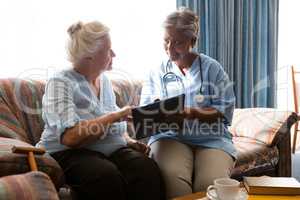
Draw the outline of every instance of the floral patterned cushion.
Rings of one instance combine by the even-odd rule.
[[[24,174],[8,176],[0,178],[0,199],[7,200],[58,200],[59,198],[56,192],[56,190],[53,184],[49,178],[45,173],[40,172],[31,172]]]
[[[233,137],[233,141],[234,145],[238,152],[238,157],[236,161],[235,166],[231,173],[232,177],[240,177],[244,175],[248,175],[249,176],[264,171],[271,170],[275,169],[277,163],[279,159],[279,154],[278,150],[276,146],[272,147],[269,147],[265,144],[257,140],[245,137]]]
[[[264,143],[269,146],[273,146],[276,143],[280,136],[280,134],[286,134],[289,130],[290,126],[289,119],[295,117],[295,113],[288,111],[278,111],[277,109],[269,108],[250,108],[246,109],[235,109],[233,117],[232,125],[229,129],[234,137],[244,137],[251,138]]]

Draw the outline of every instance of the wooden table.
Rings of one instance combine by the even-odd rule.
[[[206,196],[206,193],[204,192],[197,192],[199,193],[195,193],[181,197],[175,198],[172,200],[191,200],[202,199],[200,198],[207,199],[209,198],[204,198]]]
[[[275,195],[277,196],[271,195],[249,195],[249,196],[248,200],[300,200],[300,196],[283,196]],[[207,200],[209,199],[204,197],[206,196],[205,192],[199,192],[197,193],[196,193],[173,199],[174,200]]]

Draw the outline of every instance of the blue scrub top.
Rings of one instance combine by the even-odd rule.
[[[156,134],[150,138],[149,143],[150,144],[160,139],[168,138],[177,140],[184,143],[203,147],[220,149],[226,152],[236,159],[237,154],[232,141],[232,136],[227,127],[231,124],[235,102],[235,96],[233,90],[233,85],[228,76],[220,64],[215,60],[201,53],[194,61],[191,66],[184,75],[176,64],[170,61],[169,66],[167,60],[163,62],[159,69],[156,69],[150,72],[148,78],[144,83],[142,91],[140,105],[148,104],[152,102],[156,99],[162,99],[168,97],[185,93],[185,106],[194,107],[213,107],[223,114],[224,118],[223,119],[211,124],[199,122],[199,120],[184,120],[184,126],[182,130],[178,132],[172,131]],[[163,76],[168,72],[172,72],[178,76],[177,80],[182,80],[180,81],[169,82],[165,86],[166,80]],[[198,101],[196,97],[199,97],[200,94],[202,98],[202,102]],[[166,88],[168,96],[166,96],[166,92],[164,88]],[[204,80],[200,80],[202,76]],[[200,61],[201,63],[201,70],[200,67]]]

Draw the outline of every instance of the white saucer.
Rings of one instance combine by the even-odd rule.
[[[246,190],[244,189],[246,188],[241,188],[238,195],[236,199],[233,200],[247,200],[248,198],[248,194]],[[219,198],[216,199],[212,197],[207,193],[206,192],[206,197],[210,200],[219,200]],[[212,192],[214,196],[218,196],[217,195],[215,190],[211,190],[211,194]]]

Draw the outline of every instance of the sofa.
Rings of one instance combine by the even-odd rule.
[[[255,176],[259,175],[282,176],[291,176],[291,160],[290,127],[300,118],[293,112],[285,111],[269,108],[249,108],[247,109],[236,109],[234,112],[233,122],[230,130],[233,136],[233,142],[238,152],[238,158],[231,174],[232,177],[240,180],[242,176]],[[16,174],[24,173],[30,171],[27,162],[26,155],[20,154],[12,153],[11,149],[13,145],[24,146],[33,146],[38,142],[44,127],[44,123],[41,116],[42,107],[41,102],[44,91],[45,81],[25,80],[15,78],[13,79],[0,79],[0,177]],[[118,105],[122,107],[126,105],[138,105],[140,95],[142,86],[142,82],[138,80],[128,80],[120,78],[113,78],[112,82]],[[41,155],[37,155],[36,158],[38,169],[48,175],[57,189],[61,188],[65,182],[62,170],[58,164],[48,153]],[[128,130],[134,138],[133,126],[129,124]]]

